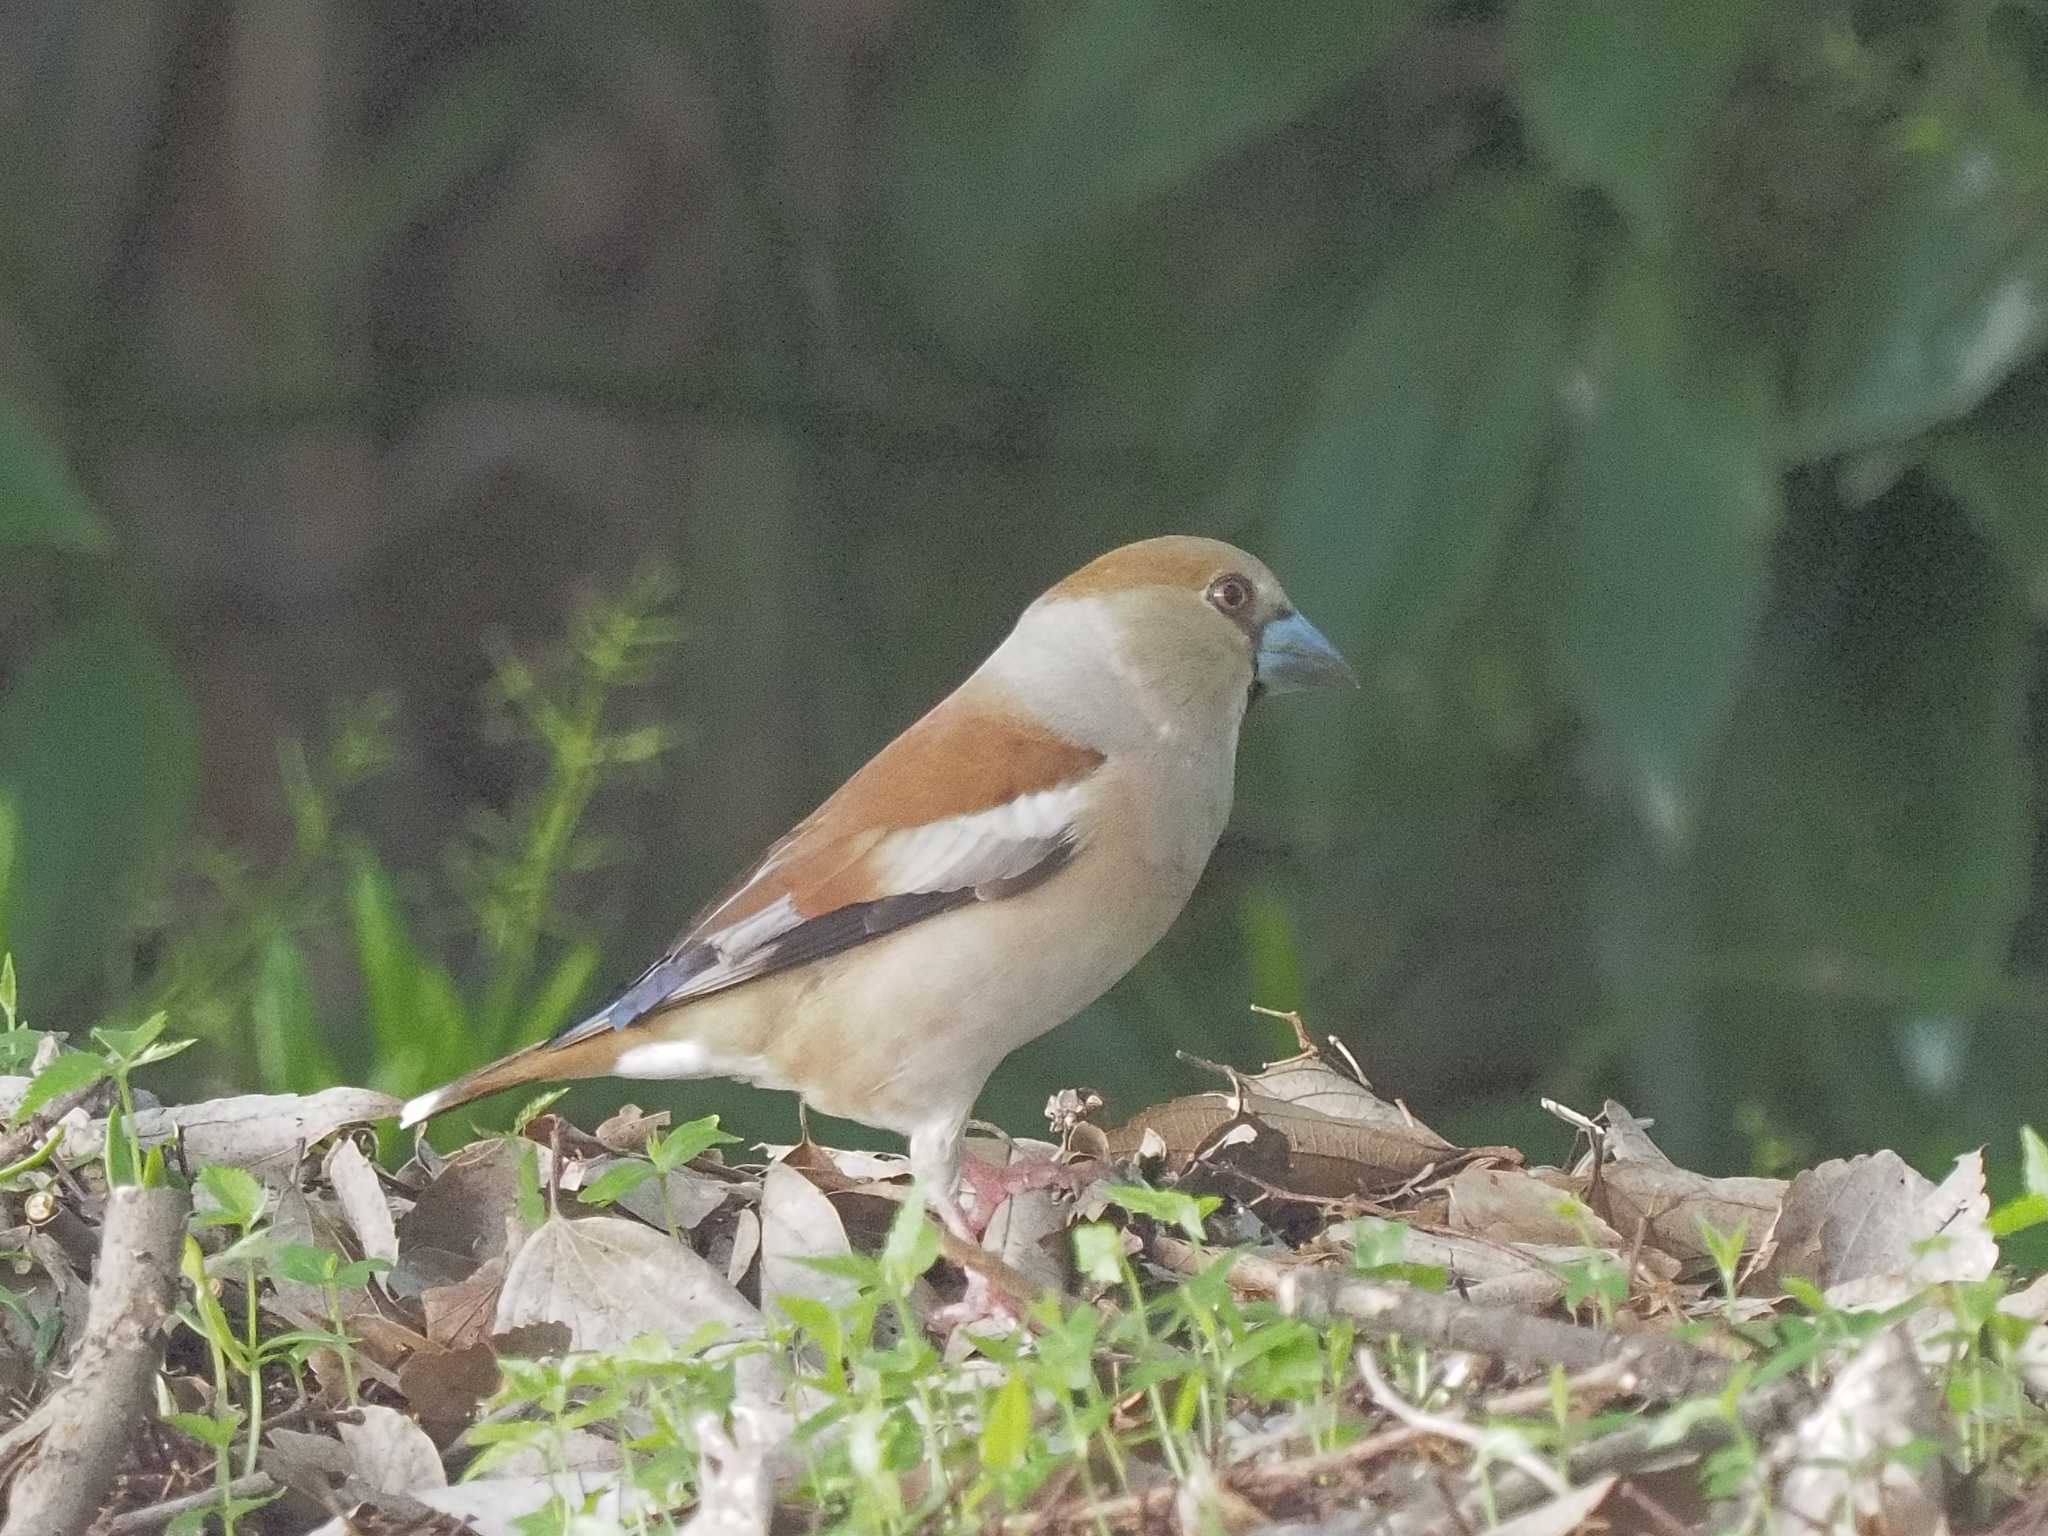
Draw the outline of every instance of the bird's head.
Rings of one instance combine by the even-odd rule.
[[[1357,676],[1334,646],[1294,607],[1272,572],[1260,560],[1220,540],[1171,535],[1142,541],[1107,552],[1051,588],[1029,608],[996,659],[1013,681],[1025,685],[1035,705],[1056,715],[1087,715],[1088,740],[1114,736],[1118,712],[1137,707],[1153,730],[1183,723],[1192,730],[1225,719],[1231,726],[1255,693],[1334,685],[1357,686]]]

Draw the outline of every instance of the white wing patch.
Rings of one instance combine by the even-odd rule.
[[[756,912],[720,927],[712,920],[647,971],[609,1006],[556,1038],[564,1043],[629,1023],[653,1010],[725,988],[790,963],[840,950],[892,930],[944,906],[953,892],[965,900],[996,899],[1009,893],[1003,887],[1078,851],[1083,841],[1084,781],[1024,795],[988,810],[890,831],[863,855],[872,878],[862,883],[877,894],[829,912],[803,914],[794,893],[783,895]],[[661,1043],[635,1048],[611,1068],[615,1076],[694,1076],[693,1047]],[[771,858],[751,882],[727,900],[728,907],[772,874],[777,860]],[[730,1067],[718,1066],[717,1075],[734,1075]]]
[[[801,920],[792,897],[786,895],[752,915],[706,935],[723,959],[729,962],[754,950],[796,926]]]
[[[1077,840],[1079,814],[1085,804],[1085,785],[1075,784],[1024,795],[998,807],[889,833],[868,856],[876,868],[877,882],[893,893],[911,894],[970,888],[1023,875],[1045,858],[1054,845]]]

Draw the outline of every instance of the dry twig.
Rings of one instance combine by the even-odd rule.
[[[86,1331],[68,1377],[30,1417],[0,1438],[0,1465],[33,1445],[34,1450],[12,1485],[3,1536],[72,1536],[90,1524],[132,1445],[134,1426],[150,1405],[150,1383],[158,1361],[158,1333],[171,1310],[188,1196],[168,1187],[122,1186],[106,1200],[97,1268],[91,1289]]]
[[[1558,1498],[1570,1492],[1570,1486],[1556,1471],[1525,1450],[1496,1444],[1486,1430],[1460,1419],[1425,1412],[1400,1397],[1385,1380],[1370,1349],[1361,1347],[1356,1353],[1356,1364],[1373,1402],[1385,1412],[1421,1435],[1443,1439],[1467,1446],[1484,1458],[1496,1458],[1518,1469]]]
[[[1615,1364],[1627,1373],[1622,1387],[1628,1394],[1664,1403],[1719,1390],[1729,1379],[1731,1364],[1666,1335],[1589,1327],[1403,1286],[1245,1254],[1233,1262],[1229,1279],[1236,1289],[1274,1296],[1289,1313],[1313,1322],[1342,1316],[1370,1337],[1402,1336],[1456,1351],[1479,1354],[1524,1367],[1546,1369],[1554,1365],[1575,1373]],[[1153,1255],[1169,1268],[1187,1272],[1214,1258],[1210,1252],[1162,1233],[1152,1238]]]
[[[180,1514],[218,1504],[224,1496],[234,1499],[260,1499],[277,1491],[279,1484],[267,1473],[256,1472],[234,1480],[224,1489],[210,1485],[197,1491],[118,1514],[107,1521],[104,1528],[106,1536],[139,1536],[160,1530]]]

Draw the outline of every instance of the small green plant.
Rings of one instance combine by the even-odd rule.
[[[379,1085],[403,1095],[446,1079],[465,1067],[568,1024],[597,970],[601,954],[560,896],[563,883],[603,864],[614,852],[581,832],[592,799],[609,779],[652,761],[672,744],[673,732],[663,726],[614,727],[607,717],[618,693],[650,678],[682,634],[669,611],[673,581],[660,567],[648,567],[615,597],[583,607],[572,622],[567,658],[555,668],[538,668],[501,646],[494,659],[493,719],[500,734],[536,748],[543,762],[535,786],[505,815],[477,812],[446,858],[456,893],[468,910],[477,950],[469,969],[478,979],[465,994],[452,964],[430,953],[392,875],[365,844],[344,839],[345,888]]]
[[[1559,1265],[1558,1272],[1566,1283],[1562,1304],[1574,1314],[1589,1307],[1596,1321],[1603,1327],[1611,1327],[1619,1310],[1628,1300],[1630,1279],[1622,1265],[1604,1252],[1594,1252],[1583,1258]]]
[[[673,1127],[665,1136],[658,1131],[650,1133],[646,1144],[647,1160],[625,1160],[609,1168],[578,1194],[580,1202],[602,1207],[612,1205],[651,1178],[658,1177],[664,1223],[671,1236],[680,1239],[667,1178],[686,1163],[717,1145],[737,1143],[738,1139],[719,1129],[719,1117],[714,1114]]]
[[[0,1072],[15,1073],[31,1062],[42,1036],[30,1029],[20,1013],[16,970],[12,952],[0,950]]]
[[[91,1034],[96,1050],[64,1050],[35,1075],[9,1118],[9,1128],[18,1126],[57,1101],[111,1079],[116,1097],[108,1112],[103,1139],[102,1162],[108,1185],[159,1182],[163,1176],[160,1152],[143,1153],[134,1133],[135,1111],[132,1077],[137,1070],[181,1054],[193,1043],[190,1039],[167,1041],[160,1038],[167,1026],[167,1017],[159,1013],[133,1029],[97,1028]],[[54,1136],[25,1161],[0,1172],[0,1179],[17,1175],[51,1156],[58,1140]]]
[[[680,1342],[645,1337],[607,1354],[578,1353],[547,1360],[502,1359],[502,1382],[483,1419],[465,1438],[482,1451],[467,1471],[470,1477],[486,1476],[512,1456],[532,1450],[554,1471],[566,1470],[568,1441],[574,1432],[597,1426],[614,1427],[624,1463],[625,1485],[647,1496],[646,1504],[657,1511],[685,1504],[694,1496],[699,1452],[698,1429],[705,1420],[726,1423],[737,1398],[736,1371],[742,1361],[769,1348],[762,1342],[733,1342],[715,1324]],[[579,1514],[557,1496],[523,1528],[540,1532],[568,1531]],[[672,1529],[668,1520],[635,1510],[635,1530]]]
[[[211,1165],[198,1170],[196,1190],[205,1200],[190,1222],[194,1229],[226,1228],[228,1244],[209,1258],[195,1237],[187,1235],[179,1267],[188,1293],[177,1315],[207,1348],[213,1376],[214,1398],[212,1414],[168,1413],[165,1421],[215,1450],[219,1501],[206,1507],[232,1535],[237,1518],[268,1500],[242,1501],[231,1495],[233,1448],[240,1440],[243,1476],[256,1471],[264,1428],[265,1370],[278,1364],[295,1366],[308,1348],[325,1346],[348,1350],[346,1333],[296,1330],[265,1334],[261,1328],[260,1291],[262,1279],[281,1250],[265,1222],[271,1203],[263,1184],[243,1169]],[[222,1302],[223,1280],[232,1280],[241,1291],[241,1317],[233,1320]],[[234,1404],[235,1381],[240,1380],[242,1405]]]
[[[1448,1271],[1442,1266],[1410,1262],[1405,1257],[1411,1232],[1407,1224],[1361,1216],[1347,1224],[1351,1235],[1351,1262],[1354,1272],[1363,1278],[1396,1281],[1435,1291],[1443,1291],[1449,1283]]]
[[[601,953],[563,888],[616,853],[584,830],[590,804],[603,788],[668,749],[675,732],[662,725],[616,725],[618,695],[652,676],[679,640],[670,576],[652,565],[616,592],[577,610],[561,658],[537,663],[496,645],[487,702],[492,729],[539,758],[531,788],[504,813],[475,811],[434,870],[394,872],[348,824],[352,796],[395,761],[396,700],[380,694],[343,709],[318,749],[292,737],[279,748],[279,792],[292,826],[291,844],[267,866],[210,845],[180,857],[136,913],[137,939],[123,953],[150,955],[148,966],[117,983],[107,1016],[124,1022],[167,1014],[272,1091],[312,1092],[351,1076],[335,1043],[352,1035],[314,993],[303,935],[338,928],[351,936],[361,984],[365,1043],[379,1086],[407,1094],[567,1023],[598,969]],[[0,1070],[16,1070],[35,1044],[10,1022],[0,1035]],[[172,874],[198,875],[210,897],[198,909],[164,895]]]
[[[2048,1222],[2048,1143],[2031,1125],[2020,1128],[2023,1193],[1999,1206],[1990,1216],[1990,1229],[1994,1237],[2008,1237]]]
[[[331,1339],[323,1341],[335,1349],[342,1367],[347,1400],[353,1405],[359,1401],[353,1342],[348,1335],[342,1309],[342,1293],[363,1289],[372,1275],[391,1269],[389,1262],[380,1258],[365,1258],[346,1262],[333,1251],[299,1243],[288,1243],[279,1248],[272,1258],[272,1272],[279,1278],[319,1288],[332,1331]]]
[[[1745,1249],[1748,1227],[1746,1218],[1738,1221],[1732,1232],[1723,1233],[1702,1213],[1697,1224],[1720,1283],[1726,1309],[1731,1321],[1736,1317],[1741,1258]]]

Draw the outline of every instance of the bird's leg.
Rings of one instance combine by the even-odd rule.
[[[978,1207],[979,1223],[971,1220],[958,1201],[956,1190],[961,1172],[961,1133],[964,1118],[910,1136],[911,1168],[931,1211],[965,1252],[949,1256],[964,1272],[967,1287],[961,1299],[938,1309],[928,1321],[942,1333],[966,1324],[1002,1316],[1022,1318],[1021,1302],[1004,1294],[973,1261],[981,1256],[980,1240],[987,1213]]]
[[[909,1160],[914,1181],[921,1187],[927,1204],[951,1234],[969,1245],[979,1244],[979,1233],[960,1206],[956,1191],[960,1175],[963,1117],[916,1131],[909,1136]]]

